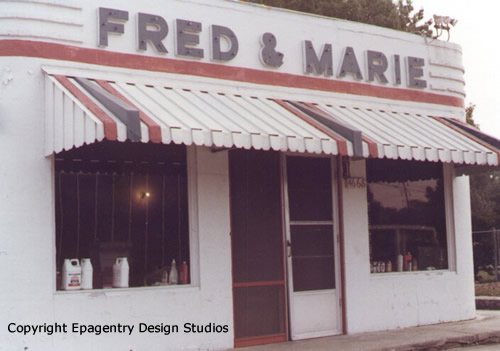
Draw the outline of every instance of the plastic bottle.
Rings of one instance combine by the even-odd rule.
[[[113,288],[127,288],[129,285],[129,267],[127,257],[118,257],[113,267]]]
[[[177,271],[175,259],[172,260],[170,271],[169,274],[169,283],[172,284],[177,284],[178,282],[178,271]]]
[[[404,271],[411,271],[412,261],[412,256],[410,252],[408,252],[404,257],[404,264],[403,262]]]
[[[82,258],[81,261],[81,289],[92,289],[93,287],[93,269],[90,258]]]
[[[403,270],[403,255],[399,254],[397,258],[397,270],[398,272],[402,272]]]
[[[387,261],[386,266],[386,272],[392,272],[392,263],[391,261]]]
[[[63,264],[62,273],[62,290],[79,290],[81,286],[81,267],[78,259],[74,258],[75,259],[65,259]]]
[[[189,284],[189,277],[188,266],[185,260],[179,267],[180,272],[180,276],[179,283],[182,284]]]
[[[162,272],[161,280],[161,284],[168,284],[168,273],[167,269],[164,269]]]
[[[418,262],[416,258],[413,258],[413,263],[412,265],[413,271],[418,271]]]

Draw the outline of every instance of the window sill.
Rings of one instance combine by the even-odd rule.
[[[408,276],[414,277],[415,276],[438,276],[457,275],[456,271],[451,270],[447,269],[443,269],[439,270],[428,270],[414,271],[392,272],[374,273],[370,273],[370,278],[373,279],[393,278],[397,277]]]
[[[59,290],[55,291],[55,295],[64,295],[85,294],[91,296],[103,296],[122,294],[129,293],[133,294],[147,292],[152,292],[159,291],[175,293],[180,292],[184,292],[199,291],[200,287],[196,285],[184,284],[186,285],[166,285],[152,286],[140,287],[118,288],[87,289],[73,290]]]

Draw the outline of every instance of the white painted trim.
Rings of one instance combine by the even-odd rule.
[[[338,185],[339,183],[342,187],[342,180],[338,179],[337,158],[339,156],[331,157],[331,170],[332,192],[332,202],[334,239],[335,271],[335,285],[337,301],[336,302],[338,309],[337,318],[338,334],[341,334],[344,327],[343,324],[343,314],[346,307],[344,297],[342,293],[343,291],[341,270],[342,264],[341,260],[340,223],[340,216],[339,209],[344,205],[339,202]],[[340,305],[340,301],[342,301],[342,305]]]
[[[198,185],[197,152],[197,148],[194,146],[187,146],[187,167],[188,203],[189,238],[190,252],[190,264],[189,266],[191,282],[190,280],[190,286],[200,286],[200,267],[199,230],[199,220]]]
[[[444,196],[445,206],[445,215],[447,234],[448,267],[448,271],[459,273],[457,269],[457,255],[456,236],[454,210],[455,206],[453,188],[453,181],[455,177],[454,168],[452,164],[447,163],[443,165]]]
[[[68,9],[81,11],[82,7],[74,5],[72,5],[72,2],[67,2],[60,0],[1,0],[1,2],[7,3],[11,2],[14,3],[18,2],[27,3],[38,5],[44,5],[52,7],[56,7]]]
[[[51,189],[50,196],[49,210],[51,214],[50,228],[50,236],[49,240],[51,240],[52,253],[51,257],[52,265],[52,272],[51,276],[53,280],[52,280],[51,284],[53,294],[57,293],[57,263],[56,256],[57,252],[56,233],[56,200],[55,196],[56,192],[55,185],[55,179],[56,175],[55,168],[55,158],[54,154],[53,154],[45,158],[50,162],[50,182],[51,180],[50,189]]]

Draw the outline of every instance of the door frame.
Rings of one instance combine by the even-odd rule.
[[[338,308],[337,316],[336,316],[338,328],[334,333],[328,332],[316,332],[308,333],[302,338],[311,338],[337,335],[346,333],[345,302],[344,296],[345,290],[344,281],[344,260],[343,237],[342,208],[341,207],[342,185],[340,180],[341,170],[341,163],[339,157],[327,155],[315,155],[287,152],[289,153],[281,153],[282,200],[282,204],[284,240],[283,246],[284,250],[283,254],[285,273],[287,313],[288,335],[288,339],[292,341],[293,329],[293,323],[292,318],[294,314],[293,298],[291,296],[293,292],[293,279],[291,271],[292,267],[288,259],[288,249],[287,241],[290,236],[290,220],[288,190],[287,161],[287,157],[329,158],[330,162],[330,166],[332,201],[332,209],[334,256],[335,288],[336,292],[336,299],[335,303]]]

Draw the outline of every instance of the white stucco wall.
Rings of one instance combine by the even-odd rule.
[[[0,282],[0,350],[9,351],[26,347],[30,350],[98,350],[105,346],[106,350],[144,350],[221,349],[233,346],[232,287],[229,226],[229,191],[227,153],[212,153],[206,149],[189,148],[189,163],[194,172],[190,172],[190,179],[191,223],[193,280],[199,281],[191,287],[142,288],[67,292],[55,292],[55,235],[52,160],[43,156],[44,134],[44,98],[42,73],[39,60],[22,59],[0,59],[4,79],[8,71],[8,78],[0,86],[0,147],[2,151],[2,161],[0,167]],[[57,334],[51,337],[46,335],[26,336],[8,333],[7,328],[8,323],[25,324],[49,324],[54,322],[70,324],[76,322],[83,324],[126,324],[137,325],[131,337],[120,334],[100,335]],[[228,332],[221,334],[183,334],[183,325],[186,321],[200,325],[211,323],[228,326]],[[167,336],[161,334],[139,334],[137,330],[139,322],[151,324],[178,324],[181,332]]]
[[[366,197],[366,188],[343,188],[344,210],[344,224],[346,293],[347,323],[348,333],[382,330],[470,319],[475,317],[472,247],[470,212],[469,185],[467,177],[450,178],[454,207],[450,209],[450,219],[455,229],[456,237],[455,243],[451,242],[449,256],[457,256],[457,264],[448,271],[370,274],[369,266],[368,211]],[[351,176],[365,176],[365,161],[351,161]]]

